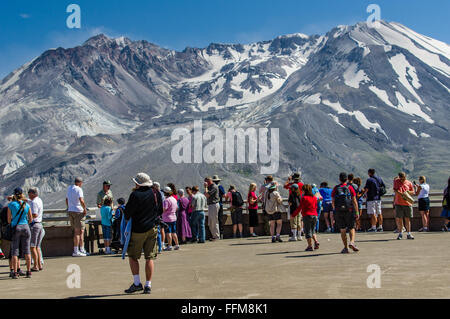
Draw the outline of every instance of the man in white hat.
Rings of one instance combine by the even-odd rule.
[[[139,173],[133,180],[136,186],[134,192],[132,192],[125,208],[124,215],[126,220],[132,219],[131,236],[127,251],[131,270],[133,277],[133,283],[129,289],[125,290],[125,293],[133,293],[142,290],[144,294],[151,294],[151,281],[154,270],[154,264],[153,260],[157,258],[157,224],[162,214],[161,205],[162,200],[160,193],[152,188],[153,183],[148,175],[144,173]],[[143,250],[146,261],[145,267],[146,277],[146,282],[144,288],[141,283],[139,273],[139,260],[141,256]]]
[[[223,204],[223,197],[224,197],[226,193],[224,187],[220,184],[221,180],[218,175],[214,175],[212,179],[214,183],[218,186],[219,192],[219,204],[218,221],[219,225],[220,239],[223,239],[224,227],[224,223]]]

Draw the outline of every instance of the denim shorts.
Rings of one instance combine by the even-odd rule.
[[[332,202],[324,202],[323,205],[323,213],[328,213],[333,212]]]
[[[447,218],[450,219],[450,209],[443,208],[441,215],[441,217]]]
[[[176,222],[169,222],[171,223],[166,223],[168,226],[168,230],[165,232],[172,234],[176,233]]]
[[[102,225],[103,239],[106,240],[111,240],[112,238],[111,231],[112,233],[112,227],[110,226]]]

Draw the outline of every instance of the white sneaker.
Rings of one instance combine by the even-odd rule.
[[[302,236],[298,237],[297,241],[298,240],[299,241],[303,241],[303,239]]]
[[[91,255],[87,252],[85,251],[87,250],[83,249],[79,251],[81,252],[81,253],[86,255],[87,256]]]
[[[297,237],[293,236],[294,237],[290,237],[289,240],[291,242],[297,241]]]
[[[71,255],[74,257],[86,257],[86,254],[85,254],[80,251],[76,252],[75,252]]]

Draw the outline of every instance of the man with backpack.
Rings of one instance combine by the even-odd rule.
[[[349,253],[349,247],[356,252],[360,251],[355,244],[355,227],[356,221],[359,217],[358,204],[356,198],[356,194],[353,188],[347,184],[347,179],[348,177],[346,173],[341,173],[339,177],[340,183],[339,185],[335,186],[332,192],[332,204],[335,214],[335,219],[337,226],[340,230],[344,248],[341,253],[345,254]],[[350,242],[348,245],[347,234],[346,234],[348,228],[349,232]]]
[[[243,207],[244,203],[243,199],[241,195],[236,189],[235,185],[230,185],[229,191],[231,195],[231,213],[233,228],[233,238],[237,238],[237,230],[239,227],[240,238],[243,238]]]
[[[386,194],[386,187],[382,179],[375,175],[375,169],[370,168],[368,171],[369,178],[367,179],[366,184],[364,188],[364,192],[367,198],[366,204],[367,206],[367,213],[371,218],[371,227],[367,232],[383,232],[383,223],[382,208],[381,197]]]
[[[218,175],[214,175],[213,178],[213,182],[218,186],[219,192],[219,204],[218,221],[219,225],[220,239],[223,239],[224,227],[223,208],[223,198],[225,194],[225,190],[223,186],[220,184],[221,180]]]

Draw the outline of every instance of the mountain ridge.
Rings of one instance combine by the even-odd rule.
[[[445,179],[439,171],[450,171],[449,165],[445,160],[449,144],[450,50],[447,44],[419,34],[397,23],[381,22],[380,30],[371,28],[365,23],[348,26],[339,26],[322,35],[292,34],[250,44],[228,44],[212,43],[204,48],[186,48],[182,51],[165,49],[144,40],[133,41],[125,37],[110,38],[102,34],[92,37],[76,48],[49,50],[10,74],[0,82],[0,119],[2,139],[0,145],[4,151],[0,158],[0,192],[9,193],[14,185],[25,186],[38,185],[49,196],[63,191],[73,175],[87,175],[94,184],[106,178],[127,184],[130,176],[141,170],[155,171],[155,179],[189,184],[200,175],[212,175],[211,169],[225,176],[224,180],[242,187],[252,180],[250,176],[259,174],[257,164],[180,165],[170,164],[170,131],[178,127],[190,127],[193,120],[202,118],[206,126],[280,128],[280,170],[277,176],[282,177],[295,170],[301,170],[306,180],[334,179],[339,170],[350,170],[364,176],[368,166],[386,166],[379,171],[387,177],[401,169],[413,174],[427,174],[439,184]],[[144,154],[152,164],[126,159],[126,154]],[[15,126],[16,121],[24,124],[22,129]],[[159,143],[146,140],[151,136]]]

